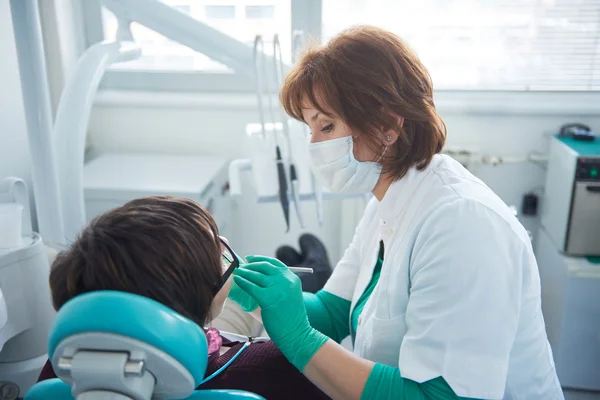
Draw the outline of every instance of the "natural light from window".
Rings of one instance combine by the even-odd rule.
[[[272,54],[273,36],[279,33],[284,61],[288,64],[291,60],[291,0],[160,0],[165,3],[195,18],[248,45],[253,47],[255,37],[259,34],[263,37],[265,53]],[[135,22],[132,26],[132,32],[137,43],[141,44],[143,55],[136,61],[114,65],[113,70],[177,71],[188,72],[193,71],[227,73],[232,72],[229,68],[180,44],[169,40],[163,36]],[[106,40],[115,40],[118,25],[115,17],[110,11],[103,9],[102,16]]]
[[[600,90],[600,0],[347,0],[323,0],[323,41],[327,40],[335,34],[353,24],[371,24],[385,28],[402,36],[417,53],[429,70],[436,88],[441,89],[557,90]]]

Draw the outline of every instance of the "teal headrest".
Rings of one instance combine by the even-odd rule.
[[[71,391],[71,387],[59,379],[50,379],[36,384],[28,391],[23,400],[74,400]],[[190,396],[184,400],[265,400],[264,398],[252,393],[236,390],[209,390],[207,391],[196,391]]]
[[[198,325],[167,307],[146,297],[118,291],[97,291],[80,295],[67,302],[58,312],[49,336],[49,356],[52,361],[55,350],[60,342],[70,336],[90,332],[100,332],[121,335],[146,343],[168,354],[184,366],[191,373],[197,385],[203,380],[208,360],[208,347],[205,333]]]
[[[26,394],[23,400],[69,400],[73,399],[70,386],[57,378],[55,378],[36,383]]]

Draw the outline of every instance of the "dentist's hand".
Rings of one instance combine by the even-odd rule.
[[[257,256],[245,257],[249,263],[234,271],[234,281],[240,289],[252,296],[260,304],[263,323],[269,335],[273,341],[286,357],[298,370],[302,371],[308,362],[328,339],[327,337],[311,327],[308,320],[304,303],[300,279],[278,260],[272,258]]]
[[[249,313],[257,309],[259,305],[257,301],[251,296],[246,292],[239,287],[234,277],[228,297],[228,298],[239,305],[242,309],[244,311]],[[242,269],[246,266],[241,266],[237,269]]]

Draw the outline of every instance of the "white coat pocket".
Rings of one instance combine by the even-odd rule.
[[[398,367],[399,363],[400,346],[407,330],[405,319],[405,313],[397,317],[383,319],[370,316],[364,316],[363,321],[363,326],[358,329],[355,350],[361,356],[369,360],[394,367]]]

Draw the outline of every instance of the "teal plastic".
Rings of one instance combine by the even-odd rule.
[[[96,291],[75,297],[65,304],[58,312],[49,336],[49,354],[51,361],[55,351],[60,342],[70,336],[83,333],[100,332],[122,335],[144,342],[168,354],[179,362],[190,372],[198,386],[203,379],[208,361],[208,347],[205,333],[198,325],[167,307],[146,297],[118,291]]]
[[[576,140],[571,137],[565,136],[556,136],[558,140],[559,140],[568,146],[577,153],[582,156],[595,156],[600,157],[600,137],[596,137],[594,141],[589,142],[585,141]]]
[[[252,400],[265,400],[264,398],[253,393],[236,390],[208,390],[204,391],[195,391],[191,396],[186,398],[185,400]]]
[[[43,381],[36,384],[28,391],[23,400],[70,400],[75,398],[72,396],[71,387],[59,379],[56,378]]]
[[[587,259],[590,263],[595,264],[600,264],[600,256],[588,256]]]
[[[70,386],[56,378],[40,382],[33,386],[24,397],[24,400],[74,400]],[[253,393],[236,390],[208,390],[206,391],[196,391],[190,396],[184,400],[265,400],[264,398]]]

